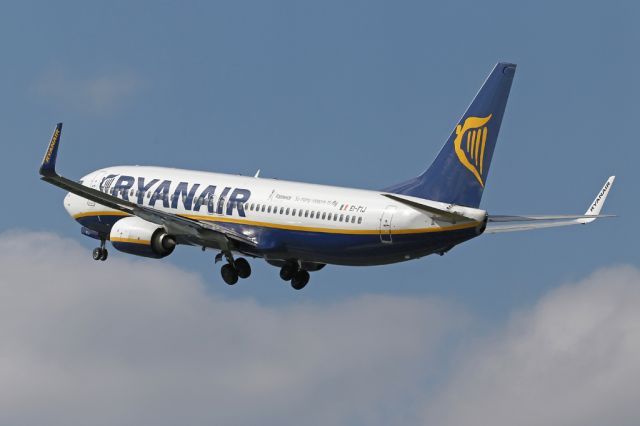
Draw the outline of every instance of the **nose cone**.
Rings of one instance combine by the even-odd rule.
[[[73,218],[80,213],[80,202],[81,198],[71,193],[66,193],[68,194],[64,197],[63,204],[65,209],[69,215]]]
[[[71,193],[67,193],[63,201],[64,208],[66,209],[69,214],[71,205],[70,199]]]

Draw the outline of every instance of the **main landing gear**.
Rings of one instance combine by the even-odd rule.
[[[300,290],[304,288],[309,281],[310,277],[309,272],[305,270],[300,268],[298,262],[293,261],[289,261],[281,267],[280,273],[280,277],[285,281],[290,281],[292,288],[296,290]]]
[[[216,261],[221,260],[223,255],[226,257],[227,263],[221,267],[221,274],[224,281],[229,285],[233,285],[237,283],[239,278],[246,279],[251,275],[251,268],[249,262],[244,258],[240,258],[234,259],[231,253],[221,253],[216,257]]]
[[[92,253],[93,259],[97,261],[104,261],[106,260],[108,256],[108,252],[106,248],[105,247],[106,241],[105,239],[101,239],[100,247],[95,248]]]
[[[321,269],[324,265],[322,264],[308,264],[295,260],[290,260],[283,263],[280,260],[275,266],[281,266],[280,272],[280,276],[284,281],[288,281],[293,289],[300,290],[304,288],[308,283],[310,278],[309,269],[313,271]],[[234,285],[238,282],[240,278],[245,279],[251,275],[251,268],[249,262],[244,258],[234,258],[231,252],[227,251],[222,251],[216,255],[215,260],[216,263],[226,260],[226,262],[221,268],[221,275],[225,283],[229,285]],[[274,264],[275,262],[268,262]]]

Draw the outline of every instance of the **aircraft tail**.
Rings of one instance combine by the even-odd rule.
[[[458,123],[447,141],[430,167],[420,176],[384,189],[384,191],[477,208],[480,202],[485,185],[500,127],[516,68],[516,64],[498,63],[490,74],[478,93]]]

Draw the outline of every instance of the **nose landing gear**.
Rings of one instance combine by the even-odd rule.
[[[105,239],[101,239],[100,247],[95,248],[92,253],[92,256],[94,260],[99,261],[104,261],[106,260],[108,256],[108,252],[106,248],[105,247],[106,241]]]

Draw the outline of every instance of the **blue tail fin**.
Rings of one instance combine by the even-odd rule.
[[[384,189],[384,191],[472,207],[479,206],[486,180],[515,71],[517,65],[508,63],[498,63],[494,68],[467,110],[459,121],[451,135],[430,167],[420,176]]]

